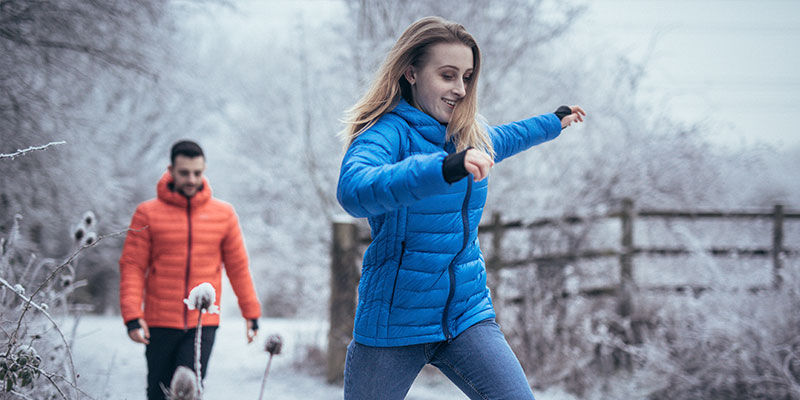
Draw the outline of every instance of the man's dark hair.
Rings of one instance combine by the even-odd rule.
[[[174,144],[171,149],[171,164],[175,165],[174,164],[175,160],[178,155],[182,155],[190,158],[194,158],[199,156],[204,157],[203,149],[195,142],[188,140],[183,140]]]

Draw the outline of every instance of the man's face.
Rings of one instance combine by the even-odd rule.
[[[205,169],[205,164],[204,157],[200,156],[190,158],[183,155],[176,155],[173,165],[170,165],[168,169],[174,181],[174,189],[188,197],[194,196],[201,187],[203,180],[203,173]]]

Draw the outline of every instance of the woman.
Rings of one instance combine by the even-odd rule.
[[[487,128],[477,120],[477,82],[480,70],[480,51],[473,37],[460,25],[437,17],[426,17],[408,27],[391,50],[366,95],[349,111],[344,134],[348,146],[341,168],[337,193],[338,202],[353,216],[369,218],[373,239],[364,256],[353,340],[348,347],[345,372],[345,399],[403,399],[424,364],[434,364],[472,399],[530,399],[534,398],[522,369],[494,319],[495,315],[486,281],[485,264],[478,243],[477,232],[487,191],[487,176],[492,166],[505,158],[557,136],[562,129],[586,115],[580,107],[561,106],[556,112],[501,126]]]

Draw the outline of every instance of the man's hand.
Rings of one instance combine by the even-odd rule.
[[[474,181],[478,181],[482,180],[488,176],[490,170],[494,164],[494,162],[489,155],[481,151],[474,149],[468,149],[464,159],[464,166],[467,171],[468,172],[473,175]]]
[[[138,321],[140,328],[138,329],[133,329],[128,331],[129,337],[135,342],[145,344],[149,344],[150,332],[147,323],[143,319],[139,318]]]
[[[252,343],[257,335],[258,330],[257,323],[254,323],[254,320],[250,319],[246,319],[246,332],[247,344]]]

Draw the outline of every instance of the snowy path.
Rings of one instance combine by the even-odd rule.
[[[342,399],[342,386],[325,384],[321,368],[308,361],[314,359],[324,362],[320,357],[308,357],[307,348],[324,348],[327,327],[324,321],[311,321],[276,319],[261,319],[261,332],[255,343],[247,345],[244,338],[244,322],[239,318],[223,318],[211,358],[205,385],[205,398],[210,400],[219,399],[257,399],[267,358],[262,346],[268,334],[279,333],[284,339],[283,354],[274,357],[264,398],[281,400]],[[143,346],[129,341],[119,317],[86,316],[80,319],[73,348],[80,387],[95,399],[145,399],[146,371]],[[415,382],[406,399],[412,400],[461,399],[467,398],[436,369],[427,367]],[[537,393],[537,400],[553,400],[570,398],[556,393]]]

